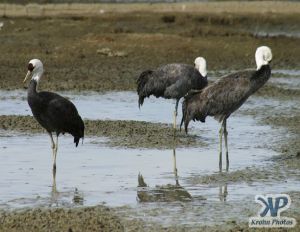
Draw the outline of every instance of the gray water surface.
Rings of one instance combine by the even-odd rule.
[[[90,137],[85,139],[84,144],[75,149],[71,136],[60,136],[58,153],[56,182],[52,176],[52,154],[49,137],[45,134],[18,133],[11,131],[0,131],[0,209],[10,209],[43,206],[62,206],[71,207],[81,205],[89,206],[101,204],[117,207],[119,212],[130,218],[139,218],[160,223],[164,225],[185,224],[221,223],[232,218],[243,221],[257,213],[253,208],[255,194],[260,194],[299,191],[300,180],[290,178],[284,181],[272,180],[265,182],[256,181],[250,184],[242,182],[220,183],[213,186],[202,184],[192,184],[191,179],[200,176],[218,174],[218,137],[219,123],[209,117],[206,123],[192,122],[189,131],[208,143],[206,147],[184,148],[176,149],[178,177],[174,172],[173,150],[115,148],[106,146],[105,141],[109,138]],[[271,148],[285,136],[289,136],[285,130],[275,129],[263,124],[261,118],[279,112],[287,115],[291,112],[299,112],[299,102],[274,99],[252,96],[228,121],[230,161],[230,172],[243,171],[249,168],[265,168],[272,164],[272,157],[280,155]],[[171,100],[148,98],[139,111],[137,104],[137,95],[133,92],[109,92],[105,93],[87,92],[78,93],[64,92],[62,94],[74,102],[83,118],[87,119],[134,120],[154,122],[171,123],[175,103]],[[191,194],[192,200],[184,203],[175,198],[167,202],[142,202],[138,200],[138,193],[142,190],[138,187],[138,176],[140,172],[148,186],[145,193],[156,194],[164,185],[176,186],[176,179],[186,193]],[[0,112],[4,115],[32,115],[26,100],[26,91],[18,90],[16,91],[0,91]],[[272,82],[279,85],[287,79],[274,78]],[[298,88],[298,81],[290,83]],[[182,115],[180,110],[178,120]]]

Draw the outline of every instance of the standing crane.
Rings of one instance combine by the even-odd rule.
[[[51,141],[51,146],[53,153],[53,171],[55,174],[56,168],[56,159],[58,147],[58,138],[59,134],[70,133],[74,138],[74,142],[77,148],[80,138],[84,138],[84,124],[74,104],[67,99],[55,93],[42,91],[43,92],[37,92],[37,87],[39,83],[44,71],[42,62],[37,59],[33,59],[29,61],[27,74],[24,80],[24,84],[31,74],[33,75],[29,84],[27,96],[28,103],[32,111],[34,117],[42,127],[46,130],[50,137]],[[54,131],[56,134],[56,143],[54,142],[52,134]]]
[[[256,70],[245,70],[237,72],[224,76],[212,84],[197,93],[192,93],[187,95],[183,103],[183,116],[182,123],[184,122],[185,131],[188,132],[188,125],[191,120],[205,122],[206,116],[212,116],[221,123],[221,127],[219,133],[219,169],[222,170],[222,136],[224,135],[226,154],[226,169],[228,172],[229,165],[228,148],[227,135],[228,137],[227,126],[227,120],[232,113],[242,106],[244,102],[267,82],[271,75],[271,70],[270,63],[272,59],[272,53],[270,48],[266,46],[262,46],[257,48],[255,55],[256,64],[257,66]]]
[[[162,97],[168,99],[175,99],[176,101],[174,115],[174,121],[173,125],[176,130],[176,120],[178,108],[179,100],[187,94],[191,90],[200,90],[206,86],[207,86],[207,80],[206,61],[203,57],[199,57],[194,60],[195,66],[184,64],[168,64],[160,67],[155,70],[147,70],[141,73],[137,81],[137,91],[139,98],[138,103],[139,107],[143,105],[145,98],[153,95],[158,98],[158,97]]]

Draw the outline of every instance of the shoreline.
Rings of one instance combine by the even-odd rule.
[[[186,13],[223,13],[254,14],[274,13],[287,14],[300,14],[300,2],[261,1],[242,2],[234,1],[227,1],[225,2],[202,2],[194,3],[196,2],[164,3],[107,3],[89,4],[73,3],[65,4],[67,3],[55,4],[28,4],[24,5],[18,4],[0,4],[0,16],[13,17],[22,17],[26,16],[29,17],[64,16],[72,16],[76,15],[85,16],[94,16],[101,15],[105,13],[129,13],[138,12],[177,13],[181,12]]]

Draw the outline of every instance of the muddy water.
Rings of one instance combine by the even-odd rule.
[[[68,138],[61,139],[58,160],[58,170],[55,189],[51,173],[51,158],[48,138],[44,136],[15,136],[9,137],[2,137],[1,160],[3,160],[1,172],[1,209],[12,208],[46,206],[60,206],[69,207],[73,206],[105,204],[109,206],[122,206],[118,211],[125,214],[127,218],[138,218],[156,222],[164,225],[185,224],[188,220],[189,224],[206,224],[219,223],[234,217],[236,221],[245,220],[248,211],[253,214],[258,210],[251,204],[253,196],[258,192],[278,193],[295,190],[300,181],[292,180],[287,180],[283,183],[278,181],[269,181],[267,185],[263,183],[221,183],[213,186],[201,185],[196,185],[188,180],[194,176],[210,174],[215,172],[216,156],[214,152],[195,149],[188,150],[182,149],[177,149],[176,154],[179,183],[192,197],[192,201],[184,204],[177,201],[175,196],[170,203],[152,202],[138,203],[137,198],[137,173],[142,173],[146,182],[151,187],[146,190],[151,194],[157,194],[150,191],[161,188],[154,186],[168,185],[175,185],[176,181],[173,171],[173,152],[168,150],[161,151],[155,150],[135,150],[113,149],[96,146],[91,138],[82,146],[75,150]],[[234,164],[230,170],[243,169],[247,166],[266,166],[269,162],[265,159],[275,153],[256,153],[256,157],[235,149],[232,152],[231,159]],[[235,207],[235,211],[229,214],[225,212],[235,205],[244,205],[240,208]],[[28,146],[31,142],[35,145]],[[130,211],[131,216],[127,216]]]
[[[76,188],[83,192],[85,197],[84,205],[93,205],[104,201],[111,205],[136,204],[136,196],[137,176],[139,172],[145,177],[145,181],[151,186],[174,183],[173,150],[159,150],[121,149],[104,147],[94,143],[95,141],[99,142],[99,138],[92,138],[86,139],[84,144],[75,149],[69,137],[65,136],[60,139],[58,159],[57,187],[59,191],[71,193],[69,197],[73,196],[72,190]],[[7,204],[11,207],[23,206],[38,203],[43,203],[44,199],[51,191],[52,180],[51,169],[51,152],[48,135],[31,136],[8,134],[1,132],[1,154],[2,166],[0,199],[2,204]],[[217,170],[218,156],[213,146],[211,149],[201,148],[186,149],[182,148],[176,150],[177,169],[181,178],[189,177],[195,174],[214,174]],[[232,162],[231,171],[238,170],[255,165],[260,166],[268,165],[267,159],[276,154],[262,149],[242,150],[238,148],[232,148],[232,153],[230,157]]]
[[[254,148],[242,149],[234,144],[231,148],[231,173],[240,172],[243,181],[216,183],[210,185],[193,183],[194,177],[217,174],[217,153],[215,147],[186,149],[182,148],[176,150],[178,177],[174,175],[173,150],[161,150],[119,149],[102,146],[94,143],[96,139],[98,142],[100,138],[88,138],[83,145],[75,149],[70,138],[66,136],[60,138],[58,158],[58,168],[56,180],[54,184],[51,172],[51,152],[49,144],[49,138],[45,135],[28,136],[13,133],[1,132],[1,148],[0,203],[0,209],[10,209],[27,207],[50,206],[61,206],[68,207],[84,205],[89,206],[104,204],[118,208],[118,212],[126,217],[145,219],[165,225],[180,224],[188,222],[192,224],[206,224],[219,223],[230,218],[237,220],[245,220],[249,212],[254,214],[256,209],[251,203],[254,196],[257,192],[270,193],[293,191],[299,186],[300,181],[295,179],[288,179],[283,182],[279,179],[268,180],[268,184],[254,181],[250,184],[244,182],[243,175],[247,175],[248,168],[263,168],[273,163],[268,159],[277,153],[261,148]],[[192,198],[186,203],[180,203],[180,194],[173,191],[177,180],[185,194],[189,194]],[[143,175],[145,181],[149,187],[145,189],[137,188],[139,172]],[[225,211],[237,204],[248,203],[228,215]],[[160,202],[162,191],[171,192],[164,201]],[[140,191],[144,191],[146,195],[138,195]],[[248,175],[256,175],[252,173]]]
[[[284,137],[289,137],[285,129],[275,129],[262,123],[264,117],[279,114],[283,116],[296,115],[300,110],[299,101],[267,98],[259,96],[252,96],[237,113],[233,114],[228,121],[230,157],[231,166],[229,174],[218,174],[218,134],[219,124],[212,119],[208,119],[206,124],[191,123],[191,133],[197,135],[199,140],[207,142],[208,146],[189,148],[183,147],[176,149],[177,177],[174,172],[173,149],[135,149],[107,147],[105,142],[107,138],[92,137],[86,138],[84,144],[75,149],[70,136],[61,136],[59,143],[57,181],[53,181],[51,166],[51,152],[49,138],[44,134],[34,135],[9,131],[0,131],[0,157],[1,161],[0,180],[0,209],[9,209],[44,206],[59,206],[70,207],[83,205],[88,206],[103,204],[117,208],[118,214],[129,219],[138,218],[149,222],[156,222],[164,226],[177,225],[212,225],[233,222],[246,222],[249,216],[257,215],[258,206],[253,203],[255,194],[259,193],[298,192],[300,187],[299,170],[294,170],[290,173],[274,163],[273,158],[280,155],[272,149]],[[87,119],[133,120],[154,122],[171,123],[174,101],[153,98],[147,99],[140,111],[137,106],[137,97],[135,92],[109,92],[105,93],[87,92],[76,93],[61,92],[74,102],[82,116]],[[26,101],[26,91],[0,91],[0,113],[6,115],[27,115],[31,113]],[[288,88],[298,88],[298,71],[286,73],[281,69],[271,81],[270,85],[284,85]],[[148,187],[144,188],[138,187],[138,173],[142,175]],[[299,205],[296,201],[289,212],[296,212]]]
[[[88,92],[77,95],[67,92],[61,94],[71,99],[77,107],[82,117],[88,119],[132,120],[154,122],[171,123],[173,119],[173,112],[175,104],[174,100],[157,99],[152,97],[145,100],[145,104],[139,110],[137,106],[137,97],[135,92],[110,92],[103,94],[98,94],[94,92]],[[259,125],[251,116],[243,115],[243,117],[240,116],[241,112],[245,112],[253,110],[257,107],[263,108],[267,106],[280,105],[274,100],[265,100],[261,101],[262,98],[254,97],[242,107],[243,110],[229,118],[228,126],[230,137],[229,144],[235,144],[237,149],[243,149],[257,146],[261,147],[275,140],[277,135],[270,137],[264,135],[273,134],[269,126]],[[26,93],[22,91],[0,91],[0,96],[4,96],[0,100],[0,110],[3,115],[25,115],[32,114],[25,99]],[[202,140],[209,143],[215,149],[217,148],[218,138],[218,133],[220,125],[212,118],[208,118],[207,123],[203,124],[198,122],[194,122],[190,123],[190,134],[195,134]],[[181,118],[181,111],[179,106],[177,125]],[[253,140],[253,145],[248,142]]]

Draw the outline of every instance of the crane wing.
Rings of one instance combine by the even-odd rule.
[[[251,85],[251,79],[255,72],[254,70],[245,70],[245,71],[233,73],[223,77],[211,85],[206,88],[201,95],[202,99],[206,101],[207,111],[207,115],[219,117],[217,116],[221,115],[228,116],[234,111],[238,109],[248,98],[250,93],[249,93]]]
[[[49,92],[40,92],[39,94],[43,100],[44,109],[40,116],[43,122],[47,124],[48,128],[52,128],[54,130],[74,134],[74,131],[83,129],[83,122],[75,106],[72,102],[65,98],[57,94]]]

